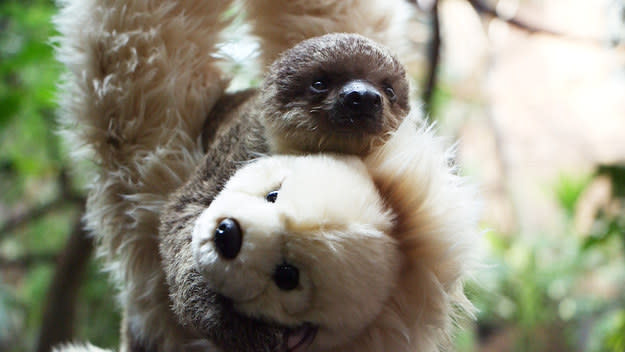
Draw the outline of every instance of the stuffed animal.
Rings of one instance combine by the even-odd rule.
[[[183,188],[165,210],[161,249],[165,268],[180,291],[172,294],[175,305],[180,303],[180,319],[199,326],[213,326],[202,319],[213,319],[212,293],[216,292],[231,303],[234,310],[245,316],[277,323],[284,331],[283,345],[275,347],[274,351],[303,352],[435,351],[447,348],[456,318],[473,312],[473,307],[464,295],[463,284],[475,260],[479,204],[472,186],[456,173],[450,162],[454,151],[445,147],[445,141],[413,118],[408,118],[384,145],[365,158],[333,154],[263,157],[245,165],[228,180],[223,189],[208,206],[186,201],[188,191],[197,191],[192,187]],[[82,351],[82,347],[72,346],[64,351]],[[84,351],[98,351],[90,345]]]
[[[195,283],[188,277],[177,277],[170,269],[171,259],[158,255],[170,251],[162,244],[174,237],[160,234],[158,229],[167,201],[186,181],[186,198],[175,197],[176,202],[207,206],[241,164],[263,152],[288,153],[329,151],[357,154],[364,158],[387,138],[408,112],[408,90],[402,65],[384,47],[360,36],[337,35],[307,42],[291,53],[296,60],[276,61],[271,70],[277,79],[266,81],[270,96],[251,91],[232,94],[225,91],[229,77],[220,69],[215,53],[231,17],[223,15],[233,1],[167,0],[63,0],[56,22],[60,35],[57,55],[69,70],[62,86],[61,115],[68,144],[78,160],[91,159],[97,167],[89,185],[86,226],[95,236],[99,255],[120,291],[119,299],[123,312],[121,351],[129,351],[239,351],[274,351],[299,332],[293,325],[255,315],[244,315],[224,296],[208,290],[199,295],[179,297],[177,283]],[[410,11],[404,1],[277,1],[248,0],[245,8],[252,32],[260,38],[261,62],[273,62],[281,53],[302,40],[330,32],[358,32],[396,49],[405,48],[406,16]],[[211,310],[186,314],[183,307],[200,298]],[[319,117],[323,125],[305,124],[296,119],[303,111]],[[309,76],[319,68],[333,69],[348,68],[347,75],[332,70],[330,76]],[[257,103],[268,97],[283,99],[265,105]],[[264,132],[278,117],[284,118],[277,127]],[[296,95],[297,88],[305,88],[308,95]],[[188,193],[192,184],[201,192]],[[191,176],[198,164],[203,171]],[[315,66],[315,56],[325,65]],[[303,137],[307,143],[292,145]],[[333,57],[343,64],[334,65]],[[306,82],[302,86],[288,82]]]
[[[212,290],[232,301],[235,309],[245,315],[265,319],[293,328],[293,333],[286,340],[286,350],[302,350],[314,343],[312,350],[320,351],[347,344],[372,322],[396,285],[401,257],[397,241],[392,236],[394,214],[386,207],[362,161],[354,157],[320,155],[303,157],[279,156],[261,158],[238,171],[228,182],[224,189],[197,219],[188,219],[193,228],[191,246],[186,248],[193,257],[194,269],[200,272]],[[190,306],[197,313],[203,307]],[[169,247],[169,238],[162,247]]]
[[[280,351],[339,351],[346,352],[391,351],[398,352],[435,351],[448,343],[454,317],[460,312],[473,312],[463,292],[463,283],[476,248],[478,208],[473,190],[449,165],[451,152],[444,149],[444,142],[428,129],[418,128],[415,119],[408,118],[386,144],[364,159],[340,155],[276,156],[261,158],[241,168],[208,206],[189,198],[202,199],[196,187],[183,187],[163,213],[161,249],[175,307],[180,320],[196,326],[211,326],[212,313],[211,292],[216,292],[232,303],[234,310],[244,315],[277,323],[284,327],[284,345]],[[200,167],[198,175],[206,174]]]

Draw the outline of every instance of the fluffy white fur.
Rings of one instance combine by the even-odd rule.
[[[375,326],[370,329],[347,350],[360,351],[433,351],[448,349],[453,326],[459,313],[473,315],[473,307],[464,294],[463,284],[475,262],[478,248],[478,222],[480,206],[474,187],[457,174],[453,166],[454,149],[446,146],[445,138],[435,136],[431,128],[420,125],[417,119],[409,116],[386,144],[368,157],[365,161],[380,192],[396,213],[398,221],[392,235],[400,244],[403,262],[398,285],[377,320]]]
[[[102,349],[90,344],[65,344],[67,345],[62,345],[55,348],[53,348],[52,352],[110,352],[110,350],[108,350]]]
[[[323,155],[299,157],[271,157],[260,159],[237,172],[219,195],[197,220],[193,234],[192,245],[197,266],[218,292],[232,299],[240,312],[296,326],[309,323],[320,328],[309,352],[339,351],[346,352],[392,351],[397,352],[436,351],[447,345],[455,313],[472,313],[472,306],[463,294],[463,281],[470,265],[476,239],[477,206],[472,189],[448,167],[450,152],[445,150],[443,141],[426,129],[417,129],[414,119],[408,118],[388,143],[363,162],[356,158]],[[234,259],[223,258],[217,252],[213,238],[216,229],[223,218],[235,219],[243,231],[243,247]],[[272,279],[275,267],[284,261],[300,270],[300,282],[296,290],[281,291]],[[266,202],[265,195],[279,189],[276,203]]]
[[[192,240],[197,267],[214,286],[215,290],[234,301],[236,309],[248,315],[264,317],[286,325],[297,326],[307,322],[320,326],[314,347],[318,351],[346,343],[368,325],[380,311],[397,280],[400,257],[397,242],[391,237],[392,219],[363,163],[358,158],[334,156],[280,157],[275,156],[259,160],[239,171],[197,221]],[[243,245],[239,254],[232,260],[221,257],[216,251],[212,235],[223,218],[234,218],[243,230]],[[284,261],[299,269],[299,285],[295,290],[281,291],[272,279],[275,268]],[[264,200],[268,191],[278,190],[278,197],[274,204]]]
[[[198,140],[203,120],[227,85],[227,79],[217,66],[213,55],[223,30],[229,23],[222,15],[233,1],[179,0],[59,0],[61,10],[55,21],[60,34],[58,41],[58,58],[68,69],[61,91],[61,117],[69,144],[79,160],[87,158],[97,163],[97,171],[90,183],[86,220],[88,229],[96,235],[98,251],[120,291],[120,300],[128,328],[141,338],[158,342],[161,351],[178,351],[186,349],[190,341],[187,333],[177,325],[171,312],[162,270],[159,263],[157,238],[158,216],[169,194],[183,183],[203,156]],[[268,63],[278,53],[303,38],[331,31],[353,31],[368,34],[392,47],[405,37],[398,29],[405,29],[400,20],[390,20],[399,13],[406,14],[404,0],[394,0],[380,5],[376,0],[346,1],[306,1],[288,2],[249,0],[248,17],[253,21],[252,30],[262,41],[261,60]],[[122,332],[122,351],[127,349],[126,333]],[[281,30],[286,22],[298,30]],[[285,16],[273,16],[283,11]]]

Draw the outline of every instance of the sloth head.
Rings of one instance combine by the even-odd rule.
[[[400,254],[397,241],[391,237],[392,214],[385,206],[362,162],[354,158],[336,158],[327,156],[287,157],[264,158],[238,171],[212,203],[196,220],[192,236],[192,250],[196,268],[218,293],[231,300],[236,310],[248,316],[261,318],[294,328],[294,332],[286,341],[288,351],[299,351],[309,347],[311,351],[324,350],[344,343],[358,334],[379,314],[397,280]]]
[[[409,110],[409,89],[404,67],[387,49],[367,38],[354,34],[329,34],[304,41],[282,54],[271,66],[260,95],[259,108],[263,111],[273,152],[337,152],[363,155],[369,152],[372,146],[380,143],[392,131],[396,129]]]

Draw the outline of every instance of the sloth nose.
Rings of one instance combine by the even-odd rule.
[[[238,254],[241,248],[242,242],[242,233],[239,224],[233,218],[226,218],[220,222],[215,232],[214,241],[217,251],[220,255],[226,259],[234,259]]]
[[[289,264],[284,263],[277,266],[274,273],[273,277],[274,281],[279,288],[284,291],[290,291],[296,288],[299,284],[299,270],[295,267]]]
[[[355,81],[351,81],[343,86],[339,94],[339,100],[343,106],[354,112],[361,113],[374,113],[379,112],[382,106],[382,100],[381,95],[375,87],[367,82],[357,80]]]

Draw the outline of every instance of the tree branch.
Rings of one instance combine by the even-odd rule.
[[[0,257],[0,268],[27,268],[35,264],[43,263],[47,263],[54,262],[58,257],[58,253],[30,253],[19,257],[10,259],[8,258]]]
[[[60,257],[56,266],[48,292],[46,306],[43,313],[41,328],[36,348],[36,352],[49,352],[54,345],[71,340],[73,336],[74,314],[80,285],[88,262],[93,250],[92,240],[88,236],[79,217]]]
[[[0,240],[2,238],[19,227],[31,221],[34,221],[67,204],[85,204],[85,198],[77,195],[64,196],[62,195],[45,204],[31,208],[23,212],[10,217],[0,228]]]
[[[487,4],[480,0],[467,0],[475,10],[479,13],[483,14],[500,19],[501,20],[522,30],[532,33],[542,33],[552,35],[561,35],[561,34],[548,29],[538,27],[530,24],[526,22],[515,17],[510,18],[506,18],[502,16],[494,9],[488,6]]]
[[[531,24],[519,18],[515,17],[508,18],[501,15],[497,11],[481,0],[467,0],[477,13],[486,15],[490,17],[494,17],[530,34],[544,34],[573,40],[586,42],[597,45],[605,45],[599,39],[588,37],[579,37],[545,28]]]
[[[437,85],[442,39],[440,28],[439,7],[439,1],[435,0],[430,11],[431,19],[431,31],[432,35],[428,53],[428,59],[429,67],[426,84],[424,90],[422,98],[424,102],[424,107],[428,116],[431,116],[432,112],[433,95]]]
[[[66,168],[62,167],[59,172],[57,183],[60,191],[58,197],[47,203],[40,206],[35,206],[23,212],[10,217],[0,228],[0,241],[8,233],[27,223],[38,219],[57,209],[58,208],[67,204],[85,204],[86,200],[83,196],[79,195],[72,191],[71,186],[71,182]]]

